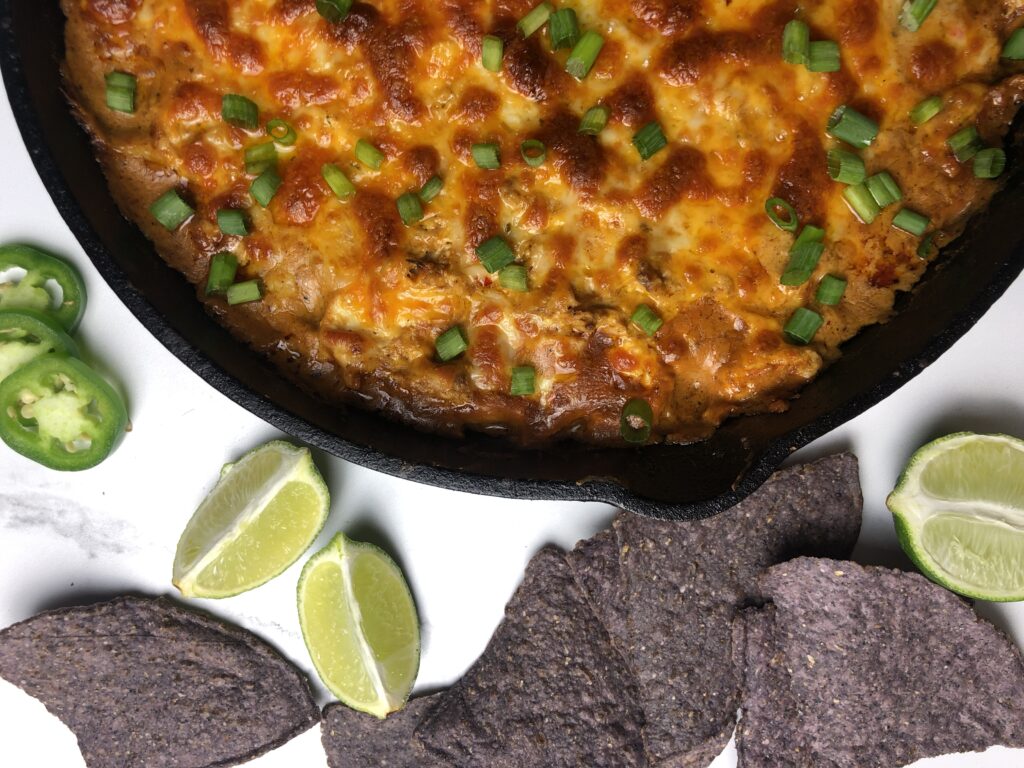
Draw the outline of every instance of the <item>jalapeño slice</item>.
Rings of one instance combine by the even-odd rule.
[[[56,321],[50,317],[32,310],[0,309],[0,381],[24,365],[38,357],[49,354],[55,354],[78,357],[78,350],[76,344]]]
[[[84,470],[100,463],[111,453],[119,436],[124,432],[127,422],[125,406],[115,391],[85,364],[74,358],[56,355],[44,355],[28,363],[0,382],[0,438],[15,451],[49,468],[66,471]]]
[[[75,329],[84,311],[86,300],[85,286],[77,270],[68,263],[40,250],[28,246],[11,244],[0,246],[0,273],[15,269],[22,269],[26,273],[16,281],[0,282],[0,309],[29,309],[48,314],[56,319],[65,330],[69,332]],[[51,295],[46,283],[52,280],[59,286],[61,297],[58,304]]]

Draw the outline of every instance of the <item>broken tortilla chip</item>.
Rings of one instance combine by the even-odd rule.
[[[0,676],[37,698],[74,732],[88,768],[122,768],[129,765],[150,768],[202,768],[242,763],[278,746],[316,724],[320,715],[305,677],[271,647],[247,631],[185,609],[164,598],[122,597],[106,603],[49,611],[0,631]]]
[[[553,547],[545,547],[531,560],[521,585],[506,608],[506,614],[483,654],[463,678],[444,694],[415,731],[426,747],[458,768],[483,765],[492,768],[540,766],[547,768],[632,768],[645,765],[640,734],[641,719],[633,679],[573,578],[563,552]]]
[[[1024,665],[1019,652],[1003,633],[977,616],[966,602],[917,574],[827,559],[801,558],[770,568],[760,580],[764,596],[772,601],[770,611],[754,617],[747,628],[748,671],[743,715],[738,733],[739,764],[746,768],[899,766],[942,754],[982,750],[994,745],[1024,748]],[[768,675],[761,667],[768,659]]]
[[[440,758],[432,756],[420,742],[413,737],[414,730],[427,710],[438,701],[440,694],[410,699],[404,708],[387,716],[384,720],[359,712],[339,703],[330,704],[324,709],[321,725],[321,739],[330,768],[443,768],[448,764]]]
[[[758,595],[757,577],[766,567],[801,554],[847,557],[859,536],[862,502],[856,457],[842,454],[776,472],[761,488],[737,506],[709,519],[683,523],[655,520],[624,513],[614,523],[620,556],[622,609],[627,614],[623,634],[615,639],[636,676],[646,723],[642,733],[650,763],[678,768],[705,767],[724,749],[734,728],[742,677],[742,664],[734,664],[732,622],[740,605]],[[591,600],[606,599],[592,592]]]

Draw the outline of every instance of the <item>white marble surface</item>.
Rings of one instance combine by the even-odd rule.
[[[38,243],[76,262],[86,278],[90,304],[78,336],[92,359],[121,386],[134,426],[115,455],[96,469],[80,474],[59,474],[35,465],[0,446],[0,628],[48,608],[128,591],[170,593],[171,558],[179,532],[225,462],[279,433],[201,381],[148,334],[101,280],[55,210],[24,149],[4,93],[0,89],[0,240]],[[334,499],[323,541],[337,529],[384,541],[405,569],[420,609],[425,640],[418,689],[442,686],[456,679],[483,649],[531,553],[546,541],[568,546],[606,524],[613,512],[604,505],[514,501],[448,492],[383,476],[325,455],[317,455]],[[847,447],[859,455],[867,509],[858,560],[897,563],[902,559],[883,500],[909,453],[928,438],[954,430],[1002,431],[1024,435],[1024,362],[1016,335],[1024,325],[1024,281],[1018,281],[988,315],[938,362],[885,402],[800,452],[803,458]],[[29,696],[0,680],[0,766],[83,766],[71,733]],[[200,601],[204,608],[249,627],[272,642],[315,678],[299,634],[294,602],[297,565],[266,586],[227,601]],[[327,766],[314,729],[250,765],[271,768]],[[950,756],[916,764],[933,768],[1010,766],[1024,764],[1024,752],[993,749],[982,755]],[[1024,605],[978,605],[978,610],[1024,642]],[[714,763],[716,768],[736,765],[732,746]]]

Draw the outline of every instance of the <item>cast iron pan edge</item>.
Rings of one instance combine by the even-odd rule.
[[[0,65],[11,105],[28,151],[59,212],[105,280],[139,321],[172,353],[209,384],[273,426],[312,445],[357,464],[401,478],[458,491],[510,498],[606,502],[641,514],[671,519],[691,519],[707,516],[732,506],[759,486],[790,453],[845,422],[886,397],[926,367],[968,330],[1006,289],[1024,266],[1024,249],[1018,248],[974,298],[914,356],[903,360],[875,384],[809,422],[768,440],[745,436],[734,426],[751,418],[730,421],[712,441],[692,446],[615,449],[595,464],[615,467],[619,456],[636,466],[638,457],[651,456],[651,464],[665,464],[666,452],[676,453],[682,461],[674,462],[680,474],[689,471],[695,485],[706,484],[701,490],[686,485],[683,497],[673,502],[645,497],[613,480],[596,478],[550,479],[500,476],[501,462],[477,472],[404,459],[392,451],[386,452],[340,436],[286,409],[241,380],[183,336],[131,281],[102,241],[73,194],[47,142],[33,105],[18,49],[19,44],[12,16],[17,3],[33,16],[32,41],[51,46],[50,65],[57,69],[61,42],[39,40],[44,35],[61,37],[64,31],[59,11],[53,5],[23,0],[0,0]],[[470,440],[487,449],[497,444],[496,455],[510,449],[495,437],[471,436]],[[410,442],[423,441],[423,434],[387,421],[380,429],[404,431]],[[557,463],[565,445],[551,446],[539,461]],[[581,450],[586,461],[588,448],[575,446],[568,449],[578,460]],[[706,469],[724,463],[717,477]],[[596,460],[603,450],[594,448],[590,456]],[[766,423],[769,416],[752,418]],[[444,445],[446,438],[431,438]]]

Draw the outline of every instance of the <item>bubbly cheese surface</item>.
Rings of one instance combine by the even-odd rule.
[[[1020,10],[996,0],[941,0],[917,33],[899,26],[901,0],[576,0],[580,29],[598,31],[606,41],[589,75],[578,81],[564,71],[568,50],[552,51],[546,27],[524,39],[514,27],[534,0],[385,0],[354,4],[345,21],[330,23],[306,0],[66,0],[70,92],[92,132],[121,205],[153,237],[164,256],[202,289],[211,255],[230,250],[240,261],[239,279],[260,279],[265,289],[262,301],[230,307],[208,296],[209,307],[252,343],[295,361],[300,377],[328,395],[361,395],[371,405],[435,430],[496,429],[530,440],[568,434],[595,441],[618,440],[623,404],[635,397],[651,403],[655,439],[699,440],[730,415],[778,410],[864,325],[886,319],[896,290],[910,288],[926,267],[917,238],[891,226],[902,205],[926,215],[944,243],[997,189],[954,158],[945,140],[965,125],[977,125],[985,142],[998,147],[1022,89],[999,52]],[[826,151],[843,145],[825,133],[829,115],[843,103],[879,122],[879,137],[861,154],[869,173],[889,171],[905,196],[868,226],[859,221],[826,171]],[[801,221],[825,229],[825,250],[810,280],[798,287],[779,284],[794,239],[765,216],[765,201],[775,195],[793,205]],[[268,139],[262,128],[271,119],[284,118],[299,135],[293,147],[277,147],[282,184],[267,209],[251,199],[243,151]],[[809,23],[812,39],[837,41],[843,66],[823,74],[782,60],[782,27],[795,17]],[[528,291],[511,292],[481,265],[475,248],[497,234],[506,240],[528,272]],[[174,186],[197,213],[173,234],[160,231],[146,209],[153,198]],[[138,80],[136,113],[113,113],[104,105],[103,74],[128,71]],[[395,200],[437,175],[445,184],[416,224],[403,225]],[[228,93],[245,95],[260,107],[260,128],[249,132],[221,119],[221,98]],[[782,328],[800,306],[819,312],[825,323],[809,346],[789,343]],[[457,324],[469,340],[467,352],[449,363],[438,360],[434,340]],[[669,143],[645,161],[631,142],[636,131],[656,120]],[[222,235],[214,214],[227,206],[248,211],[251,235]],[[346,201],[336,198],[320,174],[325,162],[339,166],[359,191]],[[817,283],[829,273],[849,281],[838,306],[816,304]],[[481,66],[481,39],[489,33],[506,41],[500,74]],[[610,109],[610,123],[597,137],[578,132],[581,115],[598,103]],[[536,394],[511,396],[510,371],[518,365],[535,368]],[[918,127],[908,117],[915,103],[934,94],[945,102],[938,116]],[[471,146],[488,141],[500,145],[500,169],[477,168]],[[353,154],[363,137],[387,156],[379,171],[363,166]],[[650,336],[629,319],[640,304],[653,308],[664,323]],[[520,144],[529,138],[544,142],[547,160],[533,168],[520,155]]]

